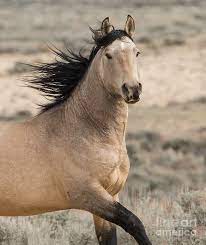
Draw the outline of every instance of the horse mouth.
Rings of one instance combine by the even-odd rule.
[[[131,98],[133,99],[125,98],[124,99],[127,104],[134,104],[140,101],[140,97],[139,96],[136,98]]]

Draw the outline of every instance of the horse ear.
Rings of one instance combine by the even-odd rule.
[[[128,14],[125,26],[125,29],[124,29],[127,34],[131,37],[134,35],[135,29],[135,22],[133,18],[129,15]]]
[[[109,18],[110,17],[106,17],[102,22],[101,29],[103,36],[106,35],[111,32],[114,28],[110,23]]]

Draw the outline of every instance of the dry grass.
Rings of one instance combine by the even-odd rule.
[[[174,192],[167,195],[157,192],[147,192],[143,191],[138,193],[134,192],[130,189],[127,189],[122,196],[122,202],[141,217],[145,224],[153,243],[161,245],[170,244],[205,244],[206,240],[206,210],[205,206],[206,202],[205,190],[199,191],[191,191],[180,189],[177,193]],[[72,211],[68,212],[60,212],[56,214],[22,218],[0,218],[0,244],[5,245],[37,245],[71,244],[80,245],[89,244],[93,245],[97,243],[91,216],[83,212]],[[119,244],[137,244],[126,233],[119,229]]]

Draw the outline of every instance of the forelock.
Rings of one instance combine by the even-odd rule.
[[[120,39],[120,41],[123,37],[127,37],[133,41],[133,39],[123,30],[113,30],[105,36],[101,37],[97,36],[94,35],[93,38],[97,47],[105,47],[109,45],[115,41],[115,40]]]

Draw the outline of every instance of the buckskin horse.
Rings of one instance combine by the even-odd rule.
[[[99,30],[91,29],[93,33],[94,45],[88,58],[68,50],[63,52],[58,49],[53,50],[59,59],[52,63],[45,63],[32,66],[36,72],[33,80],[28,80],[27,85],[38,90],[50,98],[49,102],[43,105],[40,114],[24,122],[8,124],[0,129],[0,216],[14,216],[33,215],[52,211],[74,209],[85,210],[93,214],[96,233],[100,245],[117,245],[116,225],[121,227],[132,236],[140,245],[151,245],[141,220],[118,202],[118,194],[123,187],[127,178],[130,166],[126,148],[125,136],[128,114],[128,104],[139,102],[142,86],[138,78],[137,60],[140,53],[132,39],[135,29],[135,23],[133,18],[128,15],[124,30],[117,30],[111,25],[108,17],[104,19]]]

